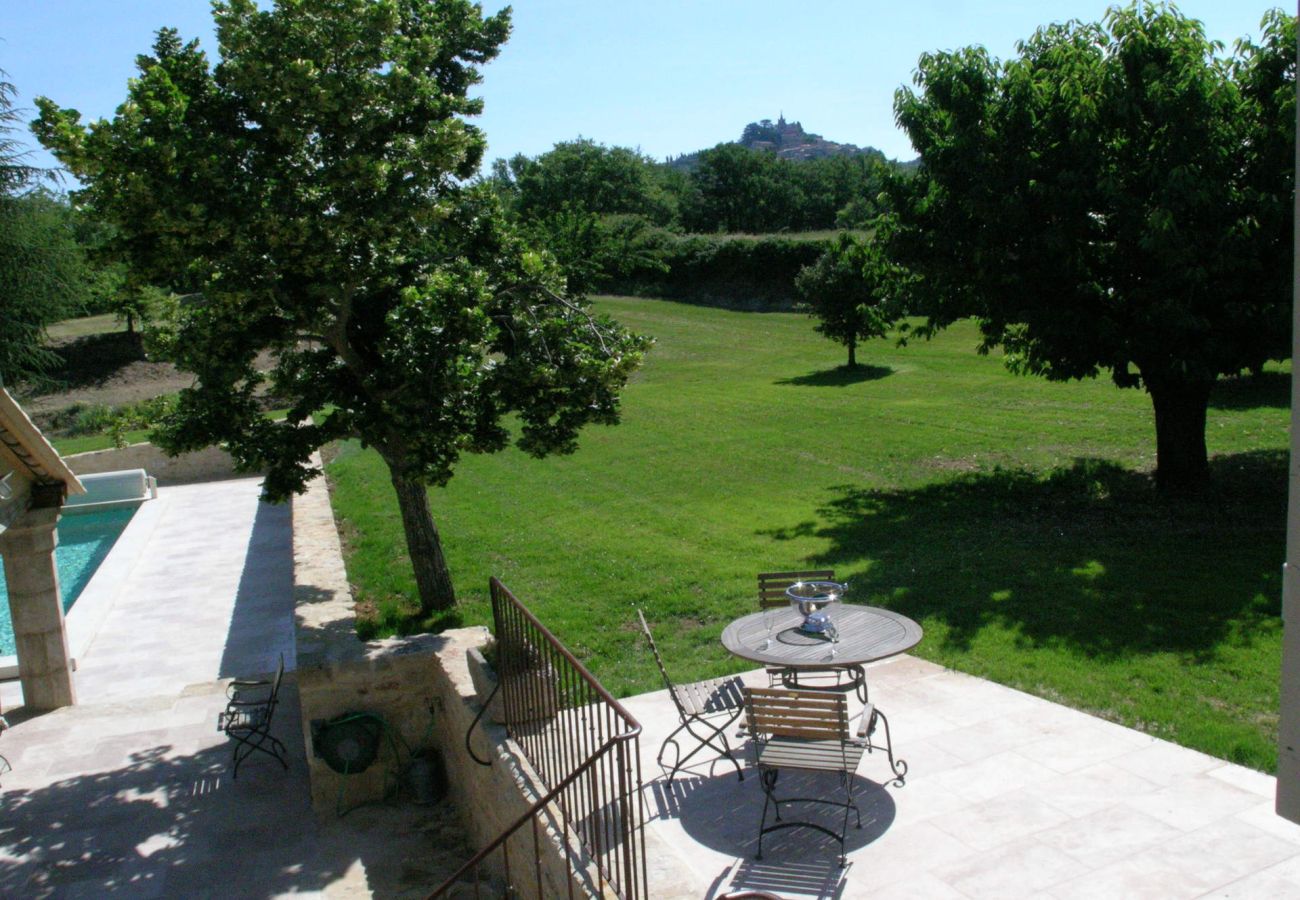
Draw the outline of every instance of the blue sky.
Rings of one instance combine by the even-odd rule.
[[[893,91],[909,81],[921,52],[979,44],[1004,58],[1039,25],[1068,19],[1099,20],[1109,4],[1095,0],[896,0],[887,4],[870,0],[518,0],[514,5],[514,32],[498,59],[488,66],[477,92],[487,105],[478,122],[489,138],[488,159],[522,153],[535,156],[560,141],[582,136],[610,145],[632,146],[658,159],[737,139],[745,123],[784,114],[829,139],[877,147],[893,158],[912,158],[912,148],[892,120]],[[85,119],[109,116],[124,97],[136,54],[147,51],[157,28],[169,25],[215,49],[208,0],[5,0],[0,24],[0,66],[17,87],[21,107],[42,94],[82,112]],[[1183,0],[1178,8],[1205,23],[1208,35],[1229,45],[1242,35],[1258,36],[1261,15],[1274,4],[1252,0]],[[48,166],[53,161],[40,152],[31,161]],[[487,0],[489,12],[505,4]]]

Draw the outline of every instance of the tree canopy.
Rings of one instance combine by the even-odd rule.
[[[75,233],[75,218],[67,203],[41,186],[46,173],[27,163],[24,152],[12,136],[19,115],[13,105],[14,87],[0,76],[0,382],[11,382],[45,373],[56,359],[46,347],[46,326],[74,314],[85,300],[91,276]]]
[[[856,349],[860,341],[886,336],[898,320],[890,300],[891,271],[889,263],[873,240],[846,233],[838,236],[815,263],[801,270],[796,280],[796,287],[810,313],[819,320],[816,331],[847,347],[848,353],[847,366],[857,366]]]
[[[921,156],[921,167],[911,182],[893,181],[889,253],[913,272],[911,309],[928,315],[927,331],[972,314],[979,320],[984,351],[1001,345],[1013,370],[1060,380],[1109,373],[1119,387],[1145,387],[1155,407],[1159,485],[1178,488],[1199,485],[1208,474],[1205,427],[1208,397],[1215,378],[1286,356],[1290,293],[1295,101],[1296,19],[1277,10],[1264,17],[1262,45],[1242,41],[1228,60],[1197,23],[1170,6],[1144,3],[1109,10],[1102,23],[1072,22],[1045,27],[1018,45],[1018,57],[1000,63],[979,47],[922,56],[915,77],[916,90],[899,90],[895,114]]]
[[[447,482],[461,453],[499,451],[512,440],[531,455],[571,452],[583,425],[618,421],[620,391],[648,343],[570,297],[550,255],[528,248],[504,218],[492,191],[466,184],[481,162],[485,137],[464,119],[481,111],[482,101],[466,94],[509,34],[509,9],[489,17],[467,0],[282,0],[266,11],[252,0],[215,2],[219,60],[213,68],[196,43],[163,28],[114,118],[83,125],[78,114],[41,97],[37,135],[86,186],[79,196],[117,229],[114,239],[140,279],[184,294],[174,351],[180,364],[198,377],[157,439],[174,452],[222,442],[242,466],[265,469],[267,497],[283,499],[320,472],[308,463],[315,448],[351,436],[376,449],[390,470],[424,611],[447,608],[455,599],[425,487]],[[290,407],[283,422],[261,415],[260,396],[267,390]],[[269,372],[256,365],[264,351],[274,360]]]
[[[560,263],[571,289],[583,293],[597,288],[623,273],[647,265],[656,268],[653,227],[671,224],[677,216],[678,195],[669,188],[676,175],[636,151],[620,147],[606,147],[584,138],[556,144],[553,149],[533,159],[520,154],[509,160],[496,159],[487,182],[502,199],[505,206],[537,243],[547,247]]]
[[[659,168],[652,160],[629,148],[604,146],[587,139],[579,139],[557,143],[553,149],[534,158],[518,155],[507,162],[498,159],[494,165],[494,175],[513,196],[513,205],[523,218],[538,219],[558,211],[568,204],[594,214],[639,214],[660,225],[668,224],[676,214],[676,199],[663,187]]]

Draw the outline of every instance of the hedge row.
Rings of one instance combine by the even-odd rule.
[[[608,289],[617,293],[665,297],[703,304],[750,309],[789,309],[796,301],[794,281],[800,269],[815,262],[831,241],[829,237],[809,238],[733,236],[666,236],[653,255],[667,268],[665,272],[642,266],[616,280]]]

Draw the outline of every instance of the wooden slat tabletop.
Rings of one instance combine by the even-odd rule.
[[[902,653],[919,643],[923,633],[921,627],[907,616],[880,608],[845,604],[833,609],[831,616],[838,633],[838,641],[833,643],[823,635],[808,634],[799,629],[803,618],[792,609],[771,609],[750,614],[734,621],[725,628],[721,637],[724,647],[734,655],[767,665],[796,668],[819,668],[860,665]]]

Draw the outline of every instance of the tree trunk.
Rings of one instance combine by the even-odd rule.
[[[398,467],[389,462],[391,480],[396,492],[408,549],[420,599],[421,610],[425,614],[452,608],[455,604],[455,594],[449,570],[441,547],[439,535],[430,513],[426,484],[403,476]]]
[[[1153,379],[1144,378],[1153,402],[1157,436],[1157,487],[1163,491],[1180,491],[1200,489],[1208,480],[1208,458],[1205,435],[1208,401],[1213,382]]]
[[[856,340],[850,339],[848,343],[848,367],[852,368],[856,367]]]

